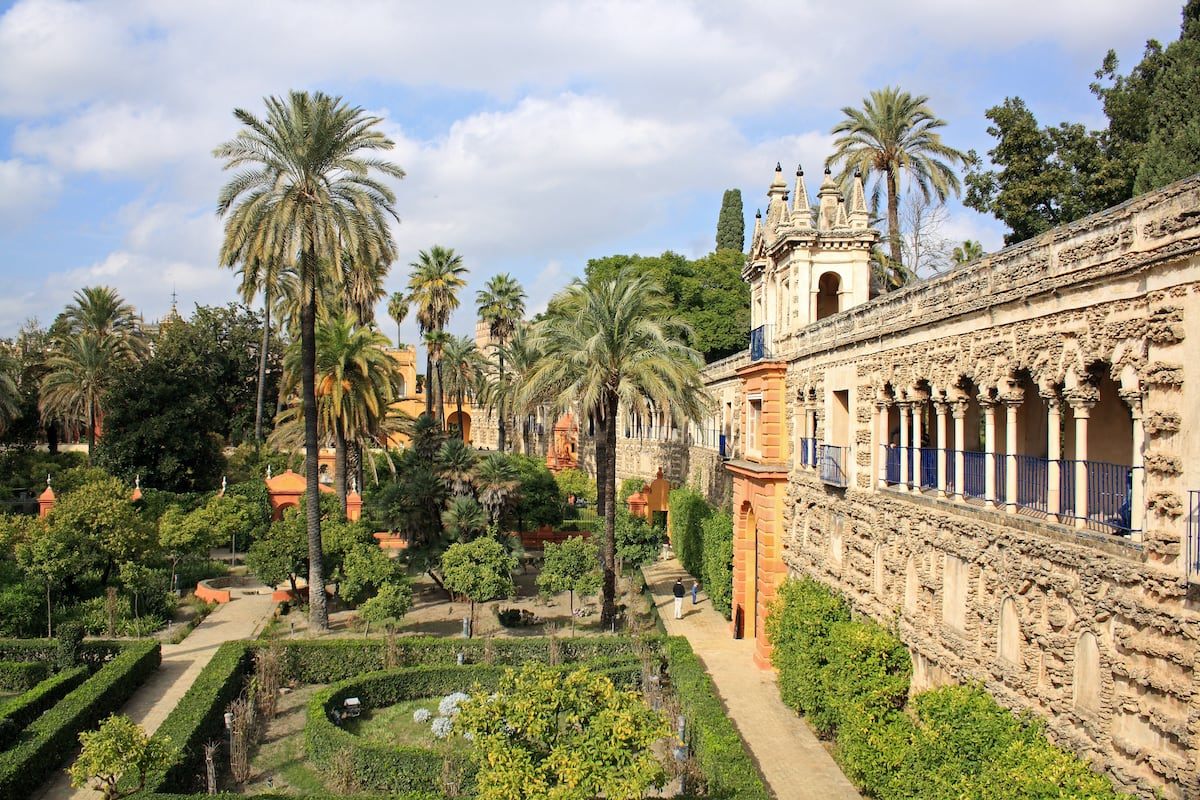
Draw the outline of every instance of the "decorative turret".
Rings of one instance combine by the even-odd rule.
[[[39,517],[44,518],[52,511],[56,503],[56,497],[51,485],[51,476],[47,473],[46,484],[46,489],[38,496],[39,513]]]
[[[809,230],[813,229],[812,212],[806,186],[804,182],[804,173],[802,167],[798,164],[796,172],[796,180],[792,211],[792,225],[799,230]]]
[[[818,230],[826,231],[836,227],[837,211],[839,202],[843,199],[840,191],[831,174],[831,170],[827,167],[824,172],[824,177],[818,192]]]
[[[779,236],[779,228],[790,224],[790,217],[787,205],[787,187],[783,175],[781,164],[777,162],[773,180],[768,191],[768,205],[765,226],[765,233],[769,243]]]
[[[861,170],[856,170],[854,174],[849,205],[848,221],[850,229],[859,230],[866,230],[869,226],[869,214],[866,206],[863,179]]]

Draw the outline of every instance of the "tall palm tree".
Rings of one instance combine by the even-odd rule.
[[[239,170],[219,194],[217,210],[226,220],[220,263],[231,268],[249,259],[271,257],[296,273],[304,301],[300,310],[302,401],[305,427],[306,515],[309,554],[310,624],[315,631],[329,629],[320,531],[318,411],[316,393],[316,316],[318,291],[322,280],[345,281],[344,252],[351,252],[357,265],[389,264],[395,255],[387,218],[396,219],[394,193],[378,176],[402,179],[404,171],[376,155],[394,145],[378,128],[382,120],[326,94],[293,91],[285,98],[267,98],[267,116],[262,119],[241,108],[233,113],[243,127],[236,136],[213,151],[227,169]]]
[[[471,491],[478,460],[476,452],[459,439],[449,439],[443,443],[437,455],[437,464],[438,472],[449,491],[454,495],[466,494]]]
[[[263,425],[267,358],[269,350],[271,323],[271,306],[279,298],[284,277],[281,263],[273,259],[250,258],[237,271],[241,278],[239,292],[243,302],[249,305],[260,292],[263,296],[263,327],[258,371],[255,422],[255,443],[260,446],[263,442]]]
[[[895,86],[870,92],[861,109],[846,106],[841,110],[845,118],[833,127],[835,150],[826,165],[842,164],[838,180],[843,182],[857,170],[866,182],[877,174],[872,191],[872,203],[877,208],[881,189],[886,191],[890,257],[897,264],[902,259],[899,214],[900,182],[902,172],[914,182],[925,199],[944,201],[950,193],[957,195],[960,190],[960,181],[954,170],[954,165],[966,163],[964,153],[945,144],[937,130],[947,123],[936,117],[928,105],[929,97],[922,95],[915,96]]]
[[[435,245],[428,251],[419,251],[418,260],[409,264],[413,268],[408,285],[408,300],[415,308],[419,330],[424,335],[432,331],[442,331],[448,322],[450,315],[459,305],[458,292],[466,283],[463,276],[467,271],[460,256],[452,249]],[[427,346],[426,394],[426,413],[432,416],[432,383],[434,359]]]
[[[535,335],[542,357],[522,392],[527,398],[553,394],[560,409],[578,409],[596,419],[598,429],[597,470],[605,517],[603,600],[602,625],[611,624],[615,611],[615,562],[616,438],[619,407],[643,413],[649,405],[670,410],[678,421],[701,421],[707,409],[700,376],[701,356],[686,344],[690,332],[687,325],[674,316],[670,300],[655,281],[625,269],[609,281],[588,283],[576,282],[557,296],[553,311],[538,324]]]
[[[499,453],[490,453],[478,462],[474,477],[476,491],[479,501],[488,512],[488,520],[490,524],[497,524],[506,505],[514,501],[521,483],[519,471],[510,456]]]
[[[530,385],[530,379],[540,359],[540,353],[536,350],[532,326],[526,323],[516,325],[505,344],[496,346],[498,361],[502,358],[505,365],[504,381],[497,374],[485,373],[479,395],[481,404],[490,408],[504,407],[510,415],[528,414],[542,404],[555,402],[553,396],[534,396],[521,390]],[[529,454],[529,439],[527,435],[523,439],[525,454]]]
[[[488,525],[488,518],[485,510],[476,499],[469,495],[459,494],[448,500],[442,515],[443,528],[450,538],[458,542],[468,542],[484,532]]]
[[[62,317],[66,332],[71,335],[83,334],[93,336],[107,344],[117,356],[138,359],[148,353],[148,343],[141,329],[139,317],[132,305],[124,301],[113,288],[105,286],[83,287],[75,293],[73,301],[65,307]]]
[[[392,293],[389,299],[387,310],[388,315],[397,324],[397,330],[396,347],[401,348],[401,327],[409,312],[409,304],[408,299],[403,292],[397,291]]]
[[[505,381],[505,357],[504,347],[524,315],[526,296],[519,283],[508,273],[492,276],[483,290],[478,291],[476,299],[479,318],[488,324],[490,335],[498,358],[498,380],[502,385]],[[503,391],[497,396],[498,450],[504,452],[506,443],[506,423]]]
[[[427,402],[427,409],[432,400],[432,393],[436,390],[438,406],[437,420],[444,430],[445,422],[444,403],[445,395],[442,372],[445,349],[453,339],[452,335],[441,329],[431,329],[425,333],[425,342],[428,360],[432,362],[434,373],[436,377],[436,385],[431,376],[426,380]]]
[[[44,418],[54,420],[73,428],[81,424],[86,427],[89,459],[94,449],[97,424],[101,416],[103,399],[113,382],[117,364],[123,359],[120,345],[116,340],[103,338],[93,333],[78,333],[61,338],[54,346],[47,361],[47,373],[42,381],[39,394],[39,410]]]
[[[442,368],[439,372],[439,381],[445,379],[445,389],[452,394],[455,399],[461,441],[466,442],[466,427],[463,423],[463,411],[464,395],[477,391],[483,379],[483,360],[472,338],[451,336],[445,345],[442,355]]]
[[[18,417],[20,412],[21,396],[19,385],[21,369],[13,350],[8,346],[0,347],[0,432],[6,429],[10,423]]]
[[[971,262],[980,258],[984,255],[984,250],[980,242],[973,240],[964,240],[960,245],[955,247],[952,252],[952,258],[955,264],[960,265]]]

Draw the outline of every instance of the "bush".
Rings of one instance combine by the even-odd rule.
[[[505,609],[497,609],[496,613],[500,624],[507,628],[528,627],[540,624],[543,621],[531,611],[527,609],[515,608],[507,608]]]
[[[251,665],[251,647],[248,642],[224,642],[155,733],[155,738],[168,738],[176,755],[170,767],[163,771],[149,774],[146,783],[147,791],[177,790],[188,791],[203,765],[203,743],[213,739],[220,739],[224,734],[223,714],[226,708],[242,691],[243,681]]]
[[[806,716],[821,736],[832,736],[837,717],[830,707],[825,673],[830,653],[830,630],[835,623],[850,620],[849,608],[843,601],[820,583],[810,578],[785,581],[769,611],[766,624],[768,638],[772,645],[771,660],[778,672],[778,686],[784,702]]]
[[[907,697],[911,675],[911,659],[907,650],[894,635],[872,620],[834,622],[829,629],[829,653],[825,679],[821,682],[827,689],[827,701],[835,728],[849,719],[883,719],[889,712],[901,709]]]
[[[161,660],[160,647],[157,642],[134,642],[124,647],[122,652],[28,726],[17,744],[12,748],[0,754],[0,797],[18,797],[27,795],[35,789],[56,769],[60,767],[77,745],[79,732],[93,728],[105,717],[117,711],[150,674],[156,670]]]
[[[686,721],[686,736],[708,787],[707,797],[734,800],[765,800],[770,796],[734,725],[725,712],[712,681],[686,639],[682,637],[668,637],[665,642],[664,651],[670,674],[670,680]]]
[[[61,672],[43,681],[17,697],[11,698],[0,706],[0,752],[7,748],[22,729],[40,716],[86,679],[90,673],[87,667],[79,666]]]
[[[702,524],[712,513],[712,509],[702,495],[688,488],[672,489],[669,495],[670,517],[670,540],[672,548],[683,567],[694,577],[703,580],[703,541]]]
[[[636,493],[641,492],[644,487],[648,485],[649,481],[641,477],[630,477],[623,480],[620,485],[617,497],[618,508],[627,507],[627,501],[629,497]]]
[[[624,506],[618,506],[615,513],[615,536],[617,552],[625,566],[635,568],[654,561],[660,555],[665,537],[663,530],[650,524],[643,518],[633,515]]]
[[[0,661],[0,690],[14,692],[24,692],[36,686],[47,678],[50,673],[49,664],[42,662],[18,661]]]
[[[702,528],[703,553],[701,582],[713,607],[729,619],[732,612],[732,602],[733,518],[728,512],[720,511],[713,514],[703,521]]]

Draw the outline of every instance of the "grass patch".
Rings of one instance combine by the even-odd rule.
[[[420,709],[426,709],[436,716],[440,697],[402,701],[390,706],[364,711],[360,717],[345,722],[344,729],[353,734],[378,742],[397,745],[432,748],[447,746],[451,751],[466,752],[468,743],[460,737],[455,736],[444,742],[437,740],[432,734],[429,720],[421,724],[414,721],[413,714]]]

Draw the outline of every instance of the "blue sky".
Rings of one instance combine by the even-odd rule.
[[[465,2],[412,6],[389,2],[73,2],[23,0],[0,5],[0,278],[0,336],[10,336],[29,316],[48,322],[83,284],[112,284],[151,320],[164,314],[176,290],[181,308],[233,300],[235,277],[214,265],[222,229],[213,207],[223,175],[210,150],[236,131],[232,108],[262,109],[262,97],[296,88],[324,89],[380,114],[397,146],[391,157],[409,172],[397,189],[399,258],[388,280],[388,290],[401,288],[418,250],[438,243],[461,251],[472,273],[465,306],[492,273],[511,271],[526,287],[535,311],[593,257],[622,252],[656,253],[669,248],[696,257],[711,249],[721,194],[730,186],[742,189],[749,221],[762,201],[776,161],[820,171],[841,106],[858,104],[868,90],[892,83],[929,96],[951,145],[985,152],[991,145],[984,110],[1013,94],[1026,99],[1044,125],[1070,119],[1100,126],[1104,117],[1087,87],[1106,50],[1116,48],[1124,70],[1136,63],[1147,38],[1176,39],[1181,0],[1054,0],[861,2]],[[976,238],[991,250],[1001,245],[1002,226],[952,202],[941,234],[950,239]],[[451,322],[460,334],[474,329],[469,307]],[[410,322],[402,336],[417,338]]]

